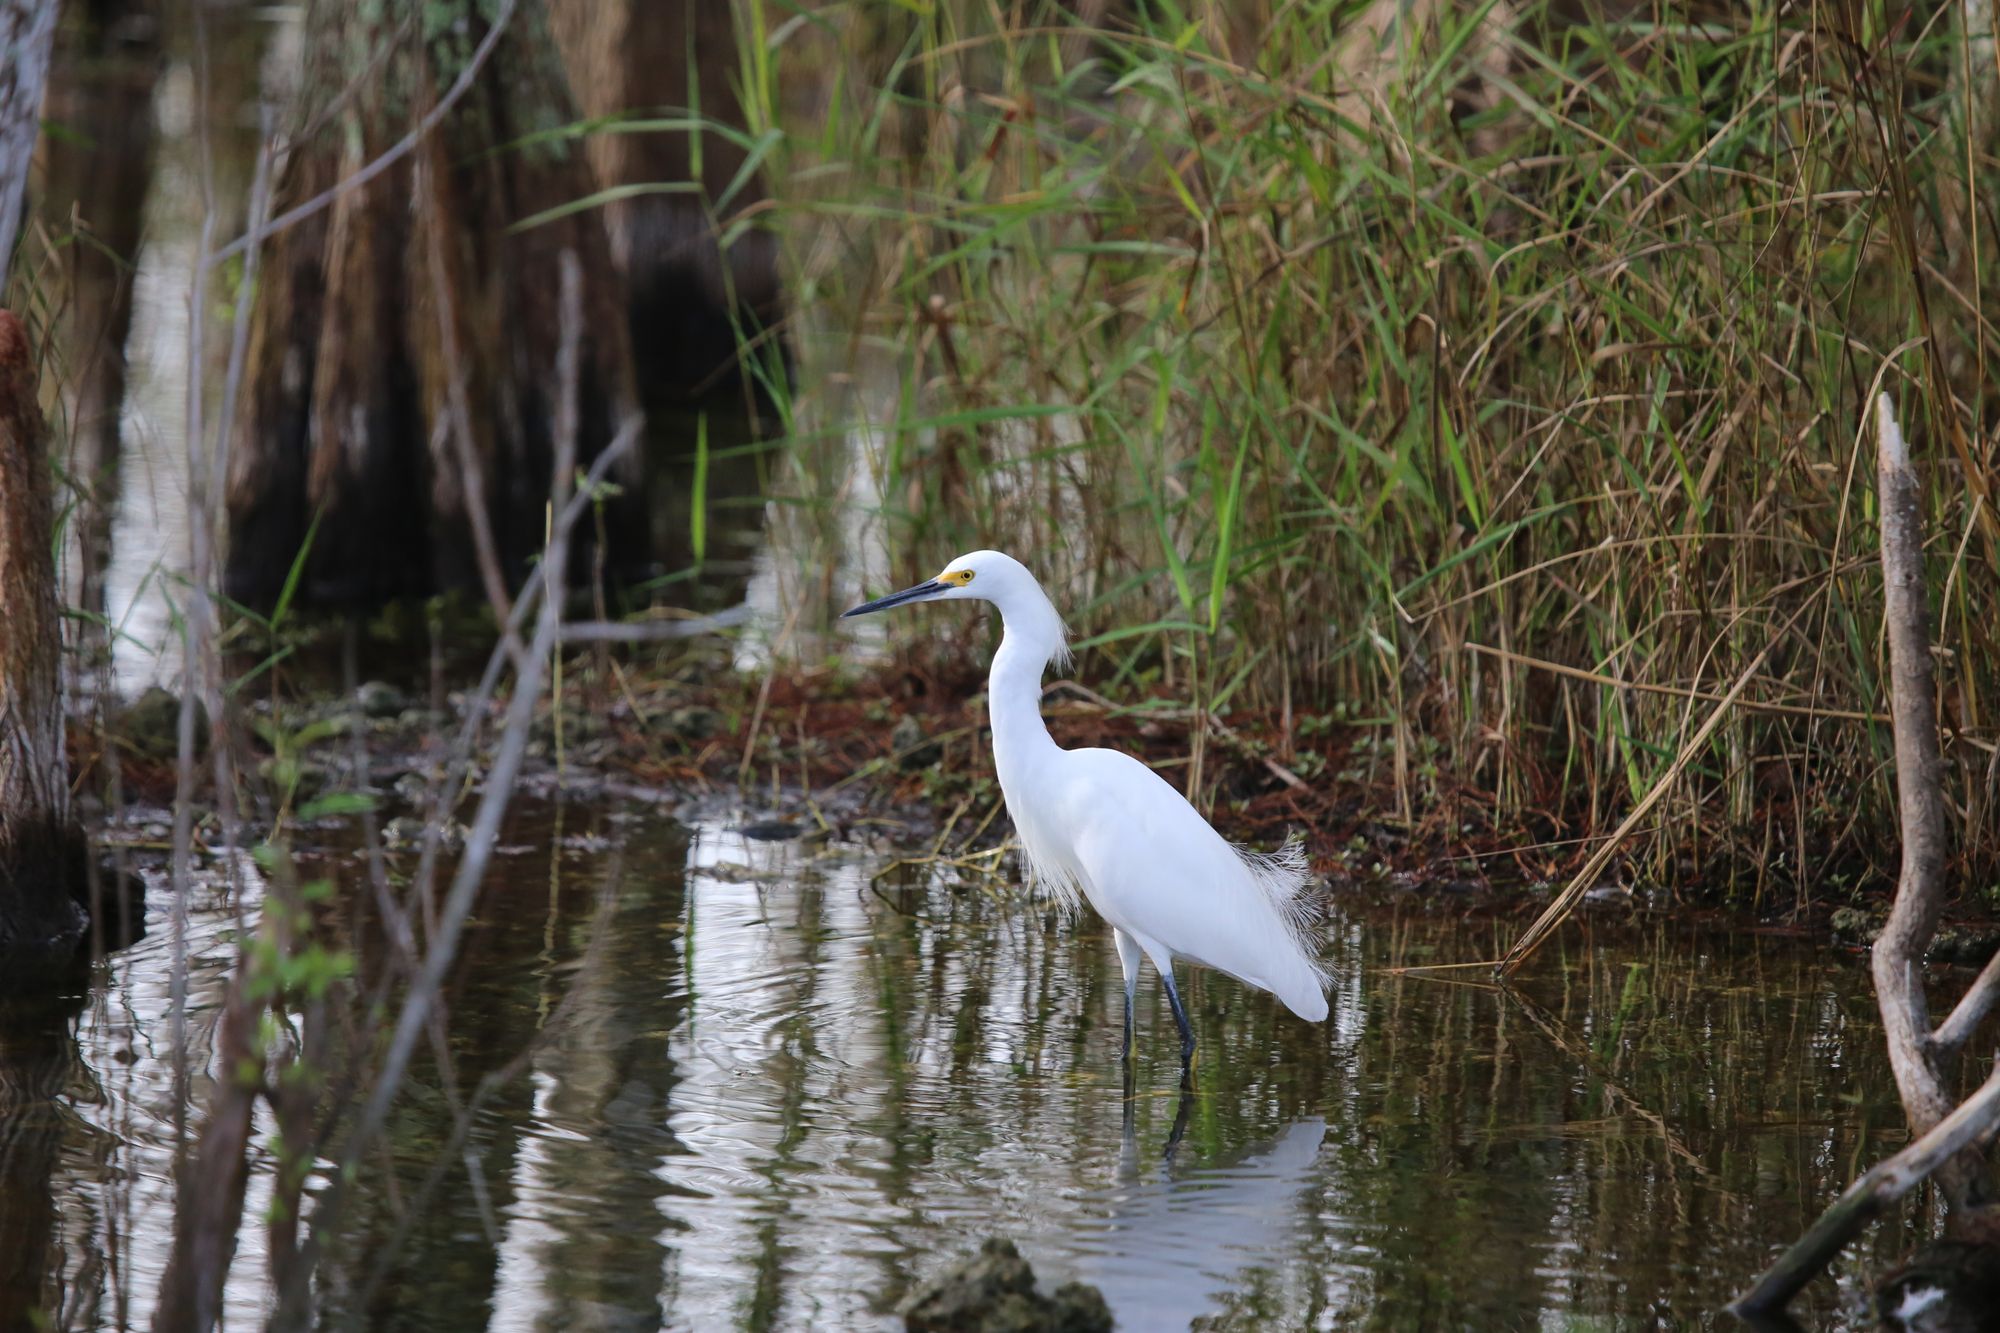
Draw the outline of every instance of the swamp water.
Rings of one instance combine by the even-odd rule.
[[[1308,1027],[1223,976],[1193,973],[1187,989],[1203,1052],[1193,1096],[1178,1096],[1172,1023],[1156,980],[1144,980],[1138,1097],[1121,1097],[1119,969],[1095,918],[1064,924],[1009,884],[909,866],[851,842],[758,839],[775,830],[644,794],[557,801],[518,805],[447,992],[453,1091],[422,1061],[389,1124],[386,1166],[351,1197],[321,1270],[326,1325],[398,1328],[893,1328],[896,1300],[995,1233],[1015,1239],[1046,1285],[1077,1278],[1100,1286],[1124,1329],[1727,1328],[1719,1308],[1863,1166],[1903,1139],[1863,967],[1826,944],[1600,911],[1547,948],[1515,991],[1494,990],[1481,969],[1417,976],[1390,969],[1494,957],[1500,932],[1460,898],[1344,904],[1327,929],[1336,980],[1329,1022]],[[17,1328],[32,1308],[56,1328],[146,1327],[169,1246],[175,1099],[168,1019],[173,943],[164,884],[154,886],[149,937],[100,964],[66,1013],[10,1013],[0,1028],[0,1325]],[[239,922],[257,911],[208,887],[190,907],[190,1026],[199,1086]],[[262,1228],[272,1167],[262,1123],[227,1323],[257,1328],[266,1302]],[[1886,1258],[1910,1239],[1890,1223],[1798,1312],[1814,1327],[1849,1328],[1862,1262]],[[327,928],[359,950],[378,939],[364,872],[345,862]],[[495,1072],[459,1155],[427,1202],[420,1190],[463,1102]]]

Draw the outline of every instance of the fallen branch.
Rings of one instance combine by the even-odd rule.
[[[1937,1058],[1953,1057],[2000,1000],[2000,951],[1988,961],[1959,1003],[1938,1027],[1932,1038],[1932,1046]]]
[[[1760,1277],[1755,1285],[1727,1308],[1743,1317],[1776,1314],[1854,1238],[1866,1225],[1962,1151],[1975,1147],[2000,1121],[2000,1067],[1996,1069],[1979,1089],[1926,1135],[1864,1174]]]

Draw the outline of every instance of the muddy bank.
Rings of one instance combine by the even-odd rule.
[[[897,663],[741,672],[722,643],[697,641],[654,656],[601,647],[566,654],[560,709],[543,706],[528,753],[537,784],[575,794],[669,793],[709,810],[728,803],[757,812],[753,822],[767,839],[854,838],[990,875],[1010,875],[1009,824],[992,766],[981,675],[971,667],[945,673]],[[1537,909],[1587,858],[1603,829],[1555,812],[1499,823],[1485,794],[1432,765],[1423,776],[1429,795],[1405,818],[1398,769],[1376,726],[1334,718],[1282,734],[1276,718],[1244,712],[1199,721],[1174,699],[1140,697],[1121,706],[1076,681],[1052,681],[1043,706],[1052,732],[1064,746],[1104,745],[1137,754],[1195,797],[1227,837],[1264,848],[1300,835],[1330,892],[1404,893],[1504,914]],[[411,837],[436,799],[425,785],[471,706],[462,671],[437,665],[422,679],[389,671],[344,688],[324,664],[281,671],[228,722],[267,823],[334,791],[372,793],[392,834]],[[1725,831],[1696,828],[1669,860],[1638,853],[1615,859],[1588,897],[1596,905],[1717,913],[1866,946],[1879,924],[1893,882],[1885,867],[1852,855],[1815,864],[1805,880],[1788,864],[1759,864],[1746,872]],[[123,800],[163,805],[171,796],[173,697],[156,689],[112,714],[104,731],[73,724],[70,746],[80,792],[105,791],[114,763]],[[1939,961],[1978,965],[2000,945],[1991,898],[1968,889],[1942,942]],[[363,662],[379,671],[399,658],[379,651]],[[489,733],[505,700],[484,703]]]

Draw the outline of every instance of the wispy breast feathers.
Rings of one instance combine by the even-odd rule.
[[[1047,661],[1048,668],[1059,674],[1068,674],[1073,664],[1073,654],[1069,644],[1067,629],[1058,615],[1055,624],[1055,642]]]
[[[1034,594],[1017,613],[1022,623],[1018,626],[1026,640],[1045,653],[1044,664],[1059,673],[1067,672],[1072,663],[1072,654],[1068,642],[1068,632],[1061,615],[1038,585],[1032,585]],[[1010,631],[1017,627],[1010,623]]]
[[[1322,914],[1310,891],[1313,883],[1309,859],[1300,834],[1293,832],[1279,849],[1266,853],[1231,844],[1262,895],[1276,911],[1289,936],[1315,974],[1324,982],[1330,975],[1326,965],[1319,960],[1317,928]]]
[[[1084,898],[1080,881],[1075,871],[1048,848],[1039,844],[1026,829],[1017,823],[1016,830],[1029,884],[1048,894],[1060,913],[1069,918],[1078,913]]]

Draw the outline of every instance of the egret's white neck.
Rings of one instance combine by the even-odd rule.
[[[1040,588],[1032,586],[995,603],[1003,616],[1003,641],[992,662],[989,679],[989,705],[995,761],[1004,792],[1027,777],[1027,770],[1038,760],[1057,749],[1040,714],[1041,678],[1049,661],[1067,656],[1061,618]]]

